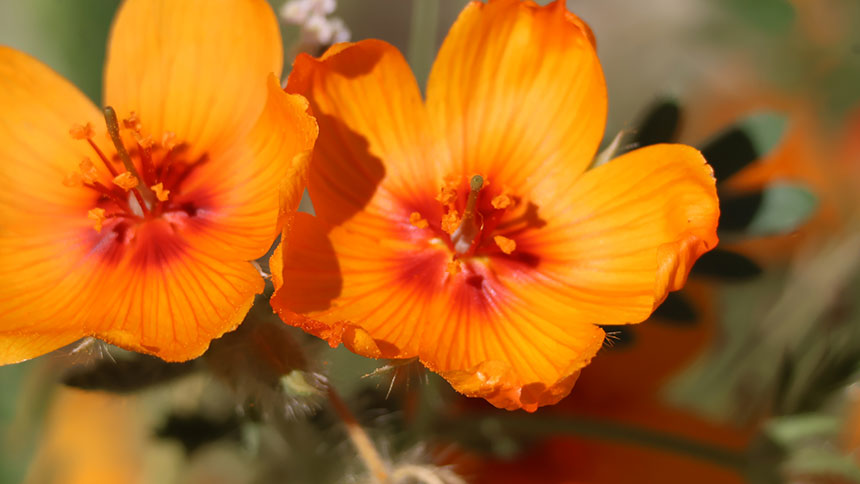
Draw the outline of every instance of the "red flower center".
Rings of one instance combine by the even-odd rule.
[[[526,231],[539,228],[546,224],[537,217],[537,206],[523,201],[522,197],[511,194],[503,187],[493,186],[478,174],[466,181],[465,177],[447,178],[435,200],[444,207],[438,225],[432,224],[419,212],[412,212],[409,217],[410,224],[419,229],[427,229],[430,237],[445,243],[453,255],[448,272],[458,272],[461,268],[460,261],[488,256],[521,259],[530,257],[518,249],[517,239]]]
[[[209,159],[206,154],[190,158],[188,144],[176,141],[174,133],[165,133],[160,142],[142,134],[140,121],[134,113],[121,122],[126,135],[124,140],[113,109],[109,107],[105,109],[106,124],[115,150],[109,157],[93,140],[95,132],[90,124],[74,127],[69,131],[73,138],[84,140],[90,145],[100,163],[107,171],[110,181],[106,181],[106,175],[88,157],[81,161],[78,171],[69,174],[64,182],[68,187],[82,186],[99,194],[96,205],[88,214],[93,221],[95,229],[99,232],[107,219],[119,219],[131,223],[137,223],[176,212],[183,212],[188,216],[195,216],[198,207],[180,196],[183,184],[194,171]],[[115,229],[124,229],[123,224],[118,224]]]

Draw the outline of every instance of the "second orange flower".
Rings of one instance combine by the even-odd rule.
[[[569,393],[580,371],[601,348],[605,334],[598,325],[634,324],[647,318],[669,291],[681,288],[695,259],[717,244],[718,203],[711,169],[697,150],[683,145],[658,145],[637,150],[588,171],[603,135],[607,106],[605,84],[589,27],[557,2],[545,7],[514,0],[469,3],[450,31],[431,70],[425,102],[403,57],[392,45],[375,40],[336,45],[318,59],[303,54],[296,60],[286,91],[307,96],[321,129],[310,170],[309,192],[317,214],[287,213],[284,241],[271,260],[276,291],[271,304],[286,322],[365,356],[377,358],[418,358],[428,368],[442,375],[461,393],[484,398],[498,407],[530,410],[556,402]]]

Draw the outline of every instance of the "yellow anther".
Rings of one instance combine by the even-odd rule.
[[[499,235],[497,235],[492,238],[496,244],[504,254],[511,254],[516,248],[516,242],[513,240],[506,237]]]
[[[123,122],[123,127],[139,133],[141,129],[141,124],[139,118],[136,113],[132,110],[128,118],[123,119],[122,124]]]
[[[456,259],[454,259],[447,263],[447,272],[450,276],[454,276],[458,274],[462,269],[460,261]]]
[[[409,218],[410,224],[420,229],[428,228],[429,224],[428,221],[422,217],[420,213],[416,212],[412,212]]]
[[[164,148],[168,150],[172,150],[177,144],[176,139],[176,133],[167,131],[162,136],[161,144]]]
[[[83,180],[80,172],[70,172],[65,176],[63,181],[63,185],[67,187],[77,187],[82,185]]]
[[[160,182],[150,187],[153,191],[159,201],[164,201],[168,200],[170,190],[165,190],[163,187],[163,183]]]
[[[137,178],[129,172],[127,171],[118,175],[113,179],[113,183],[121,188],[126,191],[128,191],[138,186],[139,182]]]
[[[94,221],[94,229],[99,233],[103,227],[103,222],[106,220],[105,211],[103,208],[95,208],[88,211],[88,218]]]
[[[88,183],[92,183],[98,180],[98,172],[95,166],[92,161],[88,158],[84,158],[79,164],[80,175],[83,182]]]
[[[494,197],[491,201],[492,206],[496,209],[503,209],[507,208],[512,205],[513,201],[508,195],[503,193]]]
[[[135,131],[133,135],[137,143],[141,148],[146,149],[150,149],[155,144],[153,139],[149,136],[142,136],[139,132]]]
[[[441,226],[444,231],[449,234],[453,234],[459,226],[461,221],[460,217],[456,210],[451,210],[446,214],[442,217]]]
[[[457,194],[455,189],[445,186],[440,189],[440,193],[437,195],[436,200],[446,206],[453,203],[457,199]]]
[[[75,125],[71,128],[69,132],[73,139],[83,140],[84,139],[90,139],[94,137],[95,133],[93,128],[91,124],[87,123],[86,125]]]

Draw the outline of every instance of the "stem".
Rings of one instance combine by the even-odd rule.
[[[370,472],[380,484],[388,482],[388,470],[378,451],[367,434],[339,395],[330,383],[328,387],[327,395],[332,407],[345,425],[349,437],[361,458]]]
[[[439,0],[413,0],[413,5],[408,52],[408,58],[416,78],[423,91],[424,90],[436,50],[436,36],[439,12]]]

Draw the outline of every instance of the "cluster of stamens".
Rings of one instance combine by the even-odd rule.
[[[94,229],[99,233],[107,220],[116,218],[137,221],[159,216],[166,212],[178,208],[170,205],[171,191],[177,189],[190,173],[198,166],[206,161],[205,155],[190,163],[182,158],[188,146],[176,142],[174,133],[166,132],[158,143],[150,137],[143,135],[141,124],[135,112],[122,121],[122,128],[113,107],[106,107],[104,113],[108,133],[116,153],[110,157],[94,142],[95,132],[91,124],[73,126],[69,134],[75,139],[86,141],[109,174],[110,181],[106,182],[105,177],[89,157],[81,160],[76,171],[69,173],[64,180],[64,185],[71,187],[86,187],[99,194],[97,206],[88,211],[88,216],[93,222]],[[133,149],[127,149],[120,130],[130,134],[134,141]],[[137,159],[137,165],[133,162],[133,157]]]
[[[478,208],[479,193],[488,185],[482,176],[476,175],[470,179],[468,196],[462,214],[457,208],[458,191],[458,179],[447,179],[435,199],[444,206],[444,213],[441,220],[440,229],[448,238],[450,246],[454,253],[448,265],[448,271],[452,276],[461,270],[461,260],[475,254],[487,238],[483,234],[492,234],[497,228],[506,210],[516,205],[515,199],[503,191],[492,198],[489,213]],[[516,242],[512,239],[499,234],[492,235],[492,241],[503,254],[510,255],[516,250]],[[412,212],[409,217],[410,224],[420,229],[429,228],[429,221],[418,212]]]

